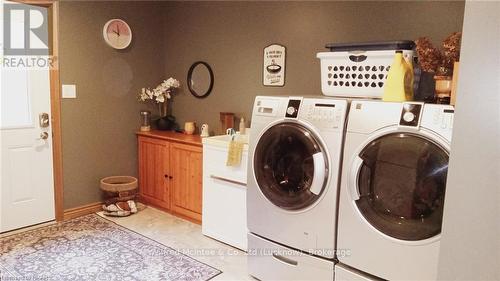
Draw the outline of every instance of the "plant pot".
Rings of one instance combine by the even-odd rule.
[[[435,75],[437,76],[434,76],[435,81],[435,85],[436,103],[443,104],[449,104],[450,102],[451,93],[452,85],[452,78],[453,77],[449,76]]]
[[[165,131],[170,130],[171,125],[169,120],[165,117],[160,117],[162,118],[157,119],[156,123],[158,131],[159,130]]]
[[[169,116],[162,117],[156,120],[157,129],[165,131],[174,129],[175,123],[175,119],[174,117],[169,115]]]
[[[421,72],[418,87],[416,92],[415,90],[414,99],[416,101],[422,101],[426,102],[433,103],[435,98],[435,86],[434,73],[425,72]]]

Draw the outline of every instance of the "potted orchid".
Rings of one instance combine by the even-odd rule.
[[[175,120],[172,116],[168,116],[167,112],[168,104],[168,100],[171,99],[173,93],[176,89],[180,87],[180,82],[171,77],[159,84],[156,88],[152,89],[148,88],[142,88],[139,96],[139,100],[143,102],[147,102],[149,101],[158,105],[159,115],[160,117],[157,121],[157,126],[159,130],[170,130]]]

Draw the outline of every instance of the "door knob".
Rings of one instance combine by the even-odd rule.
[[[39,116],[39,124],[41,128],[44,128],[49,127],[49,117],[48,113],[40,113]]]
[[[36,140],[44,140],[48,139],[49,135],[48,132],[44,132],[40,133],[40,137]]]

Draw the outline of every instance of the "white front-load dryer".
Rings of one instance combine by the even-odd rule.
[[[257,96],[255,101],[252,118],[249,146],[247,205],[247,215],[249,234],[249,270],[251,275],[260,279],[282,279],[293,278],[332,279],[335,244],[335,230],[340,163],[347,104],[346,100],[328,98],[274,97]],[[327,269],[324,275],[314,271],[321,268]]]
[[[345,142],[340,197],[337,245],[338,251],[345,254],[338,256],[340,263],[380,278],[394,280],[435,280],[438,266],[439,241],[441,229],[454,110],[453,106],[417,103],[393,103],[373,101],[353,101],[350,108]]]

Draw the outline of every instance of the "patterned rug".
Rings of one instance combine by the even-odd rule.
[[[218,275],[220,271],[148,238],[118,225],[97,215],[93,214],[68,221],[0,238],[0,280],[40,280],[55,281],[66,280],[70,281],[85,280],[115,280],[119,281],[144,280],[150,281],[159,280],[208,280]]]

